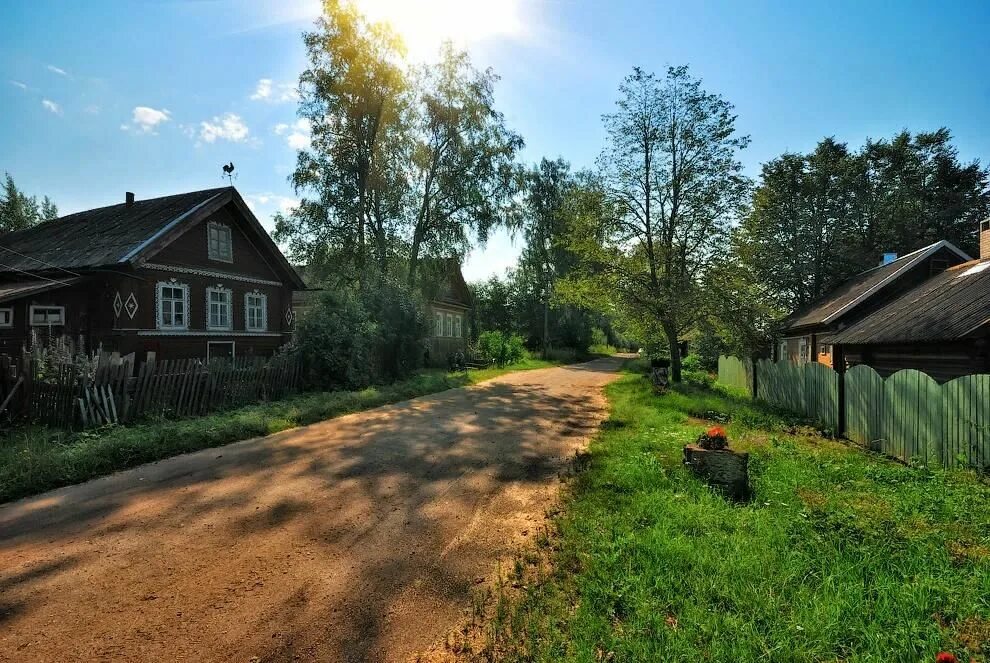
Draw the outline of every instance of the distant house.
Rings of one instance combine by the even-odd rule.
[[[774,350],[774,358],[802,362],[816,361],[829,366],[833,365],[833,348],[837,335],[921,284],[953,267],[973,259],[948,241],[940,241],[898,258],[892,254],[887,254],[883,263],[851,278],[817,301],[787,317],[782,323],[781,337]]]
[[[468,345],[468,315],[472,307],[472,298],[462,273],[460,262],[455,258],[423,261],[420,270],[420,280],[422,293],[427,303],[427,314],[432,323],[430,336],[428,340],[428,363],[439,365],[445,364],[449,356],[456,352],[466,352]]]
[[[980,226],[980,259],[955,265],[929,278],[832,336],[831,342],[840,346],[847,365],[868,364],[884,377],[904,368],[919,369],[938,381],[945,381],[968,374],[990,373],[990,220]]]
[[[234,188],[226,187],[138,201],[130,192],[121,204],[76,213],[24,230],[0,235],[0,352],[13,353],[35,340],[59,335],[81,343],[88,349],[141,353],[154,350],[162,358],[269,355],[284,343],[293,324],[292,291],[306,287]]]

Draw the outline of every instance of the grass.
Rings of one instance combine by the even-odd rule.
[[[332,418],[338,416],[482,381],[513,371],[552,367],[559,363],[527,358],[511,366],[459,373],[448,373],[438,370],[423,371],[412,378],[388,385],[353,391],[306,393],[278,401],[254,405],[201,417],[175,420],[156,420],[125,426],[114,426],[74,433],[37,427],[27,427],[10,431],[0,442],[0,503],[77,483],[149,462],[180,454],[230,443]]]
[[[933,661],[940,650],[954,651],[961,661],[986,661],[990,646],[990,487],[974,474],[908,467],[821,436],[783,413],[758,406],[731,393],[689,385],[656,397],[641,374],[629,374],[607,388],[612,411],[571,481],[560,514],[552,518],[548,536],[542,536],[494,596],[489,619],[468,658],[507,661]],[[732,447],[749,452],[755,500],[736,506],[713,493],[682,466],[682,447],[714,421],[725,421]]]

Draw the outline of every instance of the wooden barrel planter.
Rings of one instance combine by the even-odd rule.
[[[727,448],[724,431],[718,427],[713,427],[699,438],[698,443],[686,445],[684,449],[684,461],[691,469],[694,474],[719,491],[726,497],[735,501],[747,501],[751,496],[748,474],[748,453],[734,451]]]

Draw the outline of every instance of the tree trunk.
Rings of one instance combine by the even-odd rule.
[[[680,383],[682,379],[681,372],[681,360],[676,328],[673,323],[665,321],[662,326],[667,339],[670,351],[671,367],[671,380],[676,383]]]
[[[543,304],[544,304],[543,329],[543,358],[548,360],[549,340],[549,309],[547,300],[545,297]]]
[[[408,283],[410,288],[415,288],[416,284],[416,278],[418,267],[419,257],[419,253],[421,245],[421,235],[415,231],[409,255],[408,270]]]

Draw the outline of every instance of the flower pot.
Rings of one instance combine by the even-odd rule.
[[[717,489],[728,498],[739,501],[747,500],[751,496],[748,477],[748,453],[733,451],[729,449],[704,449],[697,445],[689,444],[684,447],[684,461],[698,477]]]

